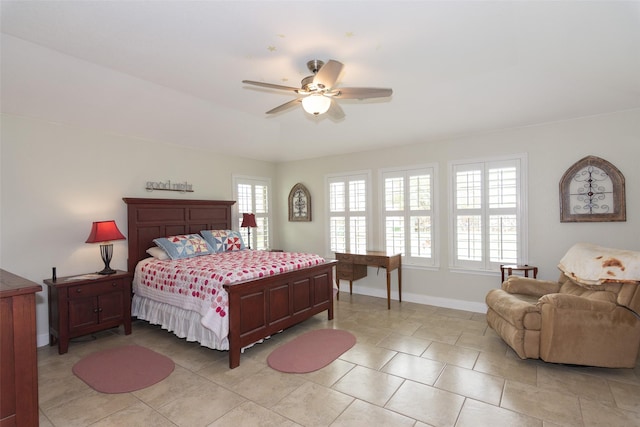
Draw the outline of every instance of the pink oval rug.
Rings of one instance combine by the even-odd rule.
[[[90,354],[75,364],[72,369],[73,373],[95,390],[105,393],[125,393],[148,387],[162,380],[171,374],[175,367],[174,362],[169,358],[142,346],[134,345],[120,347],[101,351]]]
[[[319,329],[304,334],[281,346],[276,349],[268,356],[267,361],[269,366],[274,369],[282,372],[293,373],[302,373],[311,372],[322,368],[330,363],[352,347],[355,343],[356,339],[354,335],[346,331],[334,329]]]

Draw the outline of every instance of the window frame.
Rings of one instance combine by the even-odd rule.
[[[246,212],[240,212],[240,204],[238,192],[238,187],[240,184],[245,185],[251,185],[252,190],[251,213],[255,213],[256,221],[259,225],[262,218],[266,219],[267,227],[266,226],[267,240],[265,247],[260,246],[257,238],[258,234],[257,230],[252,230],[251,235],[251,249],[268,249],[271,247],[273,235],[272,232],[272,196],[273,191],[271,183],[271,178],[265,177],[241,175],[232,175],[233,198],[237,202],[233,205],[232,212],[232,224],[236,226],[238,231],[240,231],[244,241],[246,234],[246,229],[243,233],[241,226],[242,216],[241,214]],[[255,185],[261,185],[267,188],[267,196],[266,200],[267,206],[266,213],[256,212]],[[264,230],[260,232],[264,233]]]
[[[372,198],[371,179],[372,174],[370,170],[363,170],[340,173],[334,173],[325,175],[326,214],[327,216],[325,228],[326,244],[326,253],[328,257],[334,257],[336,251],[332,249],[331,228],[332,217],[345,216],[345,251],[349,252],[350,241],[349,240],[350,228],[348,218],[354,216],[364,216],[366,224],[365,227],[366,233],[365,250],[369,250],[372,240],[372,228],[373,220],[370,207]],[[365,183],[365,207],[362,214],[352,215],[347,214],[345,209],[345,215],[338,215],[331,212],[331,184],[334,182],[344,182],[347,189],[348,182],[363,179]],[[346,190],[347,198],[345,201],[345,207],[348,203],[348,190]]]
[[[408,205],[410,195],[408,183],[410,177],[420,174],[429,174],[431,191],[429,215],[431,219],[431,257],[416,257],[410,255],[411,239],[404,238],[403,266],[411,266],[431,268],[438,268],[440,259],[439,252],[439,214],[438,202],[439,198],[438,191],[439,183],[438,163],[425,164],[379,169],[379,192],[380,218],[379,231],[384,251],[387,247],[386,218],[390,216],[402,216],[404,225],[404,236],[410,236],[411,219],[412,215]],[[397,211],[398,215],[390,214],[386,207],[386,178],[399,177],[403,178],[404,205],[403,209]]]
[[[498,262],[490,260],[490,236],[488,226],[491,214],[496,215],[507,210],[500,208],[488,208],[489,200],[487,192],[489,169],[501,164],[507,165],[512,163],[516,168],[516,207],[512,208],[516,215],[517,257],[517,264],[527,264],[528,255],[528,161],[526,152],[512,155],[450,161],[448,165],[449,175],[449,187],[448,191],[449,199],[449,270],[464,272],[472,271],[479,272],[498,272],[501,264],[511,264],[511,262]],[[477,166],[481,168],[482,193],[480,197],[482,206],[477,210],[481,217],[482,256],[480,261],[458,259],[457,226],[457,219],[462,209],[458,209],[456,203],[456,183],[457,172],[467,170],[476,170]]]

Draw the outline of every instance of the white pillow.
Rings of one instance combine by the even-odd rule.
[[[171,258],[168,255],[165,251],[165,250],[159,247],[152,247],[146,250],[146,252],[154,258],[155,258],[159,260],[167,260]]]

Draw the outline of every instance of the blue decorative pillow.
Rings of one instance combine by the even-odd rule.
[[[243,250],[245,247],[241,234],[237,231],[231,230],[202,230],[201,233],[205,240],[206,240],[216,253],[234,250]]]
[[[189,234],[187,235],[179,235],[154,239],[155,244],[165,250],[171,259],[180,259],[187,258],[214,253],[213,249],[199,234]]]

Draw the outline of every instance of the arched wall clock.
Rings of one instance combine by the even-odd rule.
[[[303,184],[298,183],[294,185],[289,194],[288,201],[289,217],[289,221],[311,221],[311,197],[309,192]]]
[[[587,156],[574,164],[564,174],[560,182],[560,210],[561,222],[603,222],[626,221],[625,184],[624,176],[614,165],[603,159],[595,156]]]

